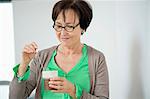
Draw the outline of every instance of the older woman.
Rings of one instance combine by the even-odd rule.
[[[83,43],[81,43],[80,38],[84,33],[89,25],[92,19],[92,9],[90,5],[86,1],[82,0],[59,0],[54,6],[52,16],[54,23],[53,27],[56,31],[57,38],[60,42],[60,44],[47,49],[45,49],[36,53],[36,51],[38,48],[37,44],[34,42],[30,44],[25,46],[22,53],[22,59],[21,63],[14,68],[15,75],[10,85],[10,99],[25,99],[30,95],[32,91],[36,88],[36,92],[35,97],[37,99],[73,99],[71,98],[78,99],[109,99],[109,90],[108,73],[104,55],[99,51]],[[58,77],[50,78],[48,84],[50,89],[47,91],[44,85],[44,80],[42,77],[42,71],[45,70],[49,71],[58,70]],[[32,63],[29,65],[30,61]]]

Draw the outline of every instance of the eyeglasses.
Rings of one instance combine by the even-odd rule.
[[[71,32],[80,24],[78,23],[77,25],[73,26],[67,25],[63,27],[63,26],[57,25],[56,26],[54,23],[53,28],[58,32],[62,31],[63,28],[68,32]]]

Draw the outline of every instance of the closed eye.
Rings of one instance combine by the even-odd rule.
[[[66,26],[68,28],[74,28],[74,26],[68,26],[70,25]]]
[[[58,25],[54,25],[58,28],[62,28],[62,26]]]

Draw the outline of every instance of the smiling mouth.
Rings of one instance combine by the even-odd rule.
[[[62,39],[69,39],[69,37],[65,36],[67,37],[63,36],[65,37],[59,37]]]
[[[61,40],[68,40],[70,38],[61,38]]]

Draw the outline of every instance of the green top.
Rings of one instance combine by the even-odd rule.
[[[76,65],[67,73],[65,73],[62,69],[58,67],[55,61],[54,57],[55,57],[57,53],[56,54],[56,50],[54,51],[47,67],[46,70],[58,70],[58,76],[60,77],[64,77],[75,85],[76,89],[76,95],[77,99],[81,99],[80,98],[82,94],[82,90],[86,90],[84,91],[89,92],[90,90],[90,79],[88,65],[88,58],[87,49],[87,45],[84,44],[84,47],[82,49],[82,56]],[[41,95],[42,99],[48,99],[49,96],[50,98],[51,99],[70,99],[72,98],[68,95],[70,94],[64,93],[54,93],[49,90],[45,90],[44,87],[44,81],[42,78],[42,82]],[[19,78],[21,77],[18,78],[19,81],[24,80],[26,80],[29,76],[29,72],[27,72],[31,69],[28,69],[26,73],[25,73],[23,77]],[[17,67],[14,68],[15,73],[15,75],[17,71]]]

